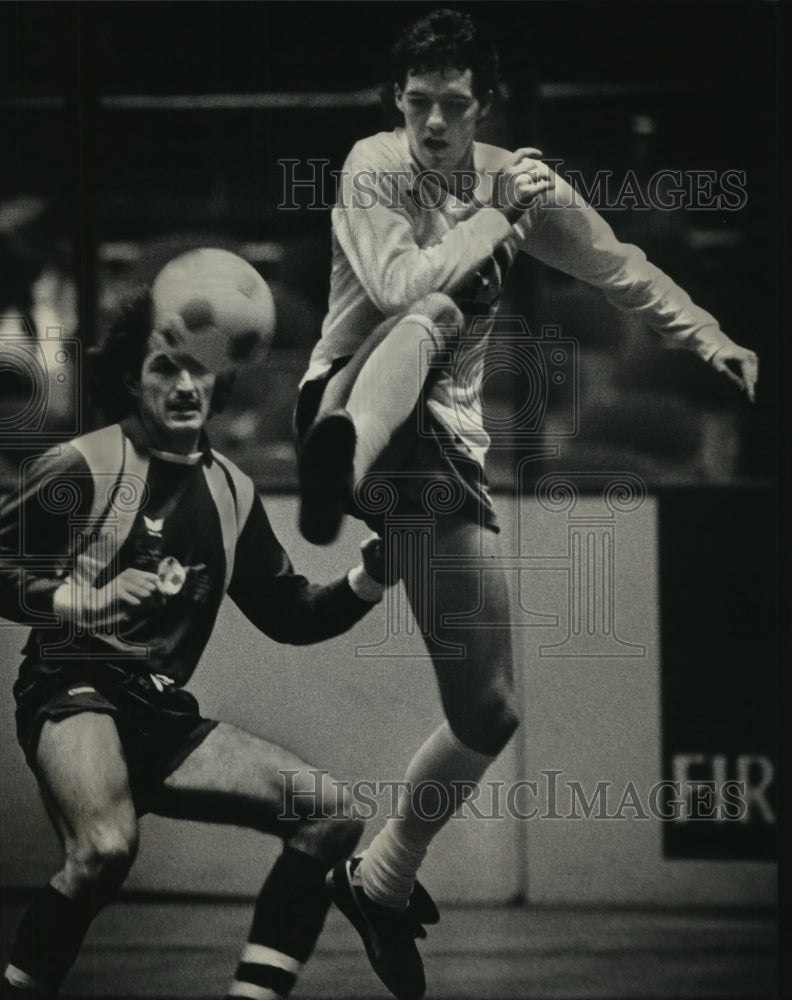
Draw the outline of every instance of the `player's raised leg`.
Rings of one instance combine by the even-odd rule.
[[[343,507],[349,503],[355,484],[369,471],[415,408],[432,361],[454,335],[458,333],[462,322],[461,312],[447,295],[433,293],[419,300],[403,315],[389,318],[376,329],[346,365],[328,381],[316,418],[306,436],[300,452],[300,531],[307,539],[316,544],[327,544],[335,538],[343,516]]]
[[[74,961],[93,917],[113,896],[128,873],[137,849],[137,820],[129,786],[127,768],[114,721],[109,715],[85,712],[56,721],[45,721],[38,744],[35,770],[47,809],[63,845],[65,858],[63,867],[39,893],[22,919],[5,973],[5,997],[53,997]]]
[[[320,933],[331,901],[324,881],[330,867],[353,850],[362,832],[362,823],[352,818],[350,800],[334,786],[328,773],[314,769],[288,751],[227,724],[219,724],[166,781],[152,808],[155,812],[176,818],[240,825],[277,835],[284,840],[284,849],[266,879],[257,900],[249,935],[227,997],[272,1000],[288,996],[302,965],[308,960]]]

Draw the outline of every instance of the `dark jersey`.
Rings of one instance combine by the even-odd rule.
[[[182,686],[191,676],[209,639],[223,595],[227,592],[252,623],[276,641],[299,644],[315,642],[342,633],[372,607],[354,593],[345,577],[327,586],[313,585],[295,571],[272,530],[264,508],[249,479],[224,458],[206,447],[188,463],[145,451],[128,426],[124,432],[117,426],[52,450],[22,470],[21,490],[0,508],[0,616],[34,625],[24,651],[36,659],[67,660],[90,658],[125,662],[129,669],[162,676]],[[81,574],[97,590],[129,566],[157,574],[157,594],[112,628],[83,631],[59,622],[53,613],[53,594],[67,579]]]

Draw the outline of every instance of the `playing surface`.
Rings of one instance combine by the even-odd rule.
[[[761,998],[776,996],[775,919],[764,911],[707,912],[444,907],[441,923],[422,946],[427,972],[427,1000],[587,1000],[591,998],[678,1000],[685,998]],[[245,903],[158,903],[120,902],[102,915],[64,989],[64,997],[76,998],[222,998],[246,932],[252,905]],[[321,943],[294,993],[295,1000],[378,1000],[389,996],[370,970],[355,933],[337,913],[332,913]],[[22,909],[16,902],[0,907],[3,933],[13,930]]]

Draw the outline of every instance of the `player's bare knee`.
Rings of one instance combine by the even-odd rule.
[[[423,297],[413,304],[409,311],[426,317],[437,328],[436,333],[445,341],[457,335],[463,324],[463,314],[459,308],[448,295],[438,292],[433,292]]]
[[[364,825],[363,821],[355,815],[354,800],[347,786],[338,784],[334,786],[332,805],[328,802],[324,803],[323,818],[311,824],[312,830],[322,854],[329,860],[339,860],[351,854],[362,836]]]
[[[102,887],[111,889],[121,884],[130,870],[136,856],[138,843],[136,831],[113,825],[96,825],[67,849],[66,869],[70,881],[76,890],[92,887]]]
[[[492,756],[499,754],[511,739],[519,725],[520,719],[514,699],[510,694],[494,691],[481,699],[460,718],[449,718],[449,722],[454,733],[463,744],[480,753]]]
[[[351,855],[360,840],[365,825],[362,820],[336,813],[324,819],[310,822],[292,839],[292,845],[321,857],[329,863],[334,863]]]

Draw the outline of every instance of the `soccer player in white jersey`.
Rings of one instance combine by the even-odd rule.
[[[213,370],[191,352],[203,330],[180,340],[153,326],[152,295],[144,290],[124,305],[100,354],[103,376],[100,386],[112,424],[51,450],[26,469],[18,492],[0,507],[0,617],[34,623],[15,687],[18,737],[63,847],[64,865],[38,894],[22,919],[0,989],[4,1000],[55,996],[97,911],[115,895],[133,863],[138,843],[138,816],[143,813],[249,827],[281,837],[285,844],[258,897],[250,934],[227,996],[266,1000],[285,997],[314,946],[330,903],[324,879],[334,863],[349,854],[359,839],[361,825],[326,776],[310,809],[302,792],[317,792],[309,765],[289,751],[225,723],[202,717],[196,699],[185,689],[213,630],[220,603],[226,592],[254,625],[276,641],[297,644],[318,642],[351,628],[381,597],[382,560],[377,540],[364,544],[363,564],[328,586],[315,585],[296,573],[275,535],[251,480],[209,445],[203,425],[229,394],[229,373]],[[104,525],[112,526],[101,545],[89,544]]]
[[[753,397],[758,365],[756,355],[734,343],[670,278],[648,262],[639,248],[618,242],[608,224],[529,148],[511,152],[475,141],[476,129],[489,112],[497,82],[497,57],[465,13],[437,9],[412,25],[394,46],[389,91],[401,124],[356,143],[347,158],[332,219],[333,255],[329,309],[302,386],[295,417],[300,441],[301,531],[319,545],[333,540],[345,512],[381,529],[381,520],[366,497],[365,477],[374,471],[380,480],[391,472],[398,514],[420,513],[427,483],[453,480],[461,500],[453,513],[436,515],[432,548],[438,557],[495,555],[497,522],[482,468],[488,440],[481,423],[480,376],[485,353],[480,338],[459,350],[453,371],[431,363],[448,354],[449,337],[496,312],[508,268],[520,250],[600,289],[612,304],[637,317],[669,343],[692,351]],[[460,803],[459,789],[476,785],[518,726],[509,627],[461,628],[446,621],[470,611],[480,598],[477,570],[434,573],[430,601],[425,601],[428,555],[416,553],[417,565],[390,566],[402,578],[431,653],[446,721],[420,748],[409,766],[398,811],[363,854],[337,866],[330,881],[337,903],[360,932],[374,969],[395,995],[406,1000],[422,996],[425,986],[411,896],[415,876],[431,842]],[[487,572],[482,621],[507,622],[509,615],[504,573]],[[409,792],[427,782],[446,788],[445,809],[420,809]],[[448,643],[464,649],[463,660],[444,658]]]

